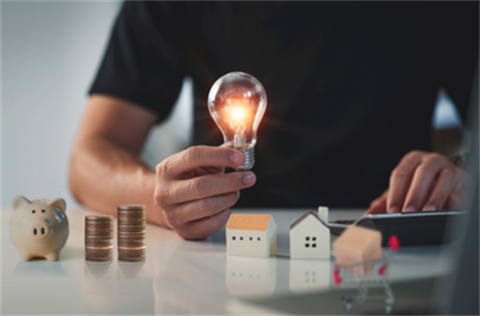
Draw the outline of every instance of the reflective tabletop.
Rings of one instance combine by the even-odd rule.
[[[277,257],[264,258],[226,257],[225,230],[221,231],[201,241],[184,241],[172,231],[155,225],[147,225],[147,260],[140,262],[118,262],[116,249],[113,261],[101,262],[85,261],[84,256],[84,216],[95,212],[87,210],[67,210],[70,226],[70,233],[67,243],[61,252],[59,261],[36,260],[27,262],[22,260],[10,240],[8,223],[12,212],[8,209],[2,209],[2,309],[4,314],[231,314],[249,313],[240,306],[243,298],[283,297],[292,294],[315,292],[336,288],[333,281],[334,257],[327,260],[289,260],[289,227],[306,209],[233,209],[237,213],[257,213],[272,214],[277,224]],[[451,264],[450,249],[453,245],[441,246],[403,247],[393,256],[387,276],[389,281],[415,279],[446,274]],[[364,210],[338,210],[330,210],[330,221],[342,219],[356,219]]]

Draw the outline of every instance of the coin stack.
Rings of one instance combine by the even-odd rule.
[[[123,261],[140,261],[145,260],[145,251],[146,247],[145,243],[146,227],[146,209],[145,205],[139,205],[129,204],[127,205],[119,205],[117,209],[118,213],[118,260]]]
[[[114,217],[111,215],[87,215],[85,218],[85,259],[95,261],[107,261],[112,259],[113,255]]]

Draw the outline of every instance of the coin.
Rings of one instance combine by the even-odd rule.
[[[92,261],[102,261],[111,260],[113,256],[113,223],[114,217],[111,215],[87,215],[85,218],[85,259]]]
[[[123,249],[119,249],[118,253],[119,257],[119,260],[124,261],[141,261],[145,260],[146,255],[145,248],[141,249],[135,249],[131,250]]]
[[[119,205],[117,209],[118,221],[117,241],[118,253],[118,259],[121,261],[140,261],[145,260],[145,252],[146,244],[145,246],[146,226],[146,209],[145,205],[133,204],[128,204],[126,205]]]
[[[113,254],[112,250],[110,249],[106,250],[90,250],[86,252],[86,258],[84,259],[91,261],[105,261],[112,260]]]
[[[86,241],[85,244],[85,248],[92,249],[102,248],[106,247],[113,248],[113,243],[110,241],[96,241],[94,242],[90,241]]]
[[[98,261],[104,261],[111,260],[113,256],[113,252],[112,249],[100,250],[95,250],[89,249],[86,253],[85,259],[87,260]]]

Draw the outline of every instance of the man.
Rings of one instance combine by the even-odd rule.
[[[126,2],[115,24],[103,62],[90,92],[91,96],[73,151],[70,169],[70,186],[75,197],[87,207],[112,214],[119,203],[143,203],[147,205],[147,221],[171,228],[185,239],[203,238],[221,229],[228,219],[231,206],[270,207],[313,207],[324,204],[333,207],[365,207],[377,195],[367,212],[411,212],[456,208],[464,190],[466,174],[446,157],[429,151],[431,118],[438,88],[444,86],[461,112],[465,116],[478,48],[478,3],[312,2],[214,2],[210,3]],[[241,165],[245,157],[239,151],[221,146],[221,134],[209,116],[206,103],[208,91],[217,78],[231,71],[242,71],[252,74],[265,86],[268,97],[267,110],[259,131],[254,171],[225,173],[225,169]],[[183,78],[188,75],[193,78],[195,94],[194,146],[161,161],[153,172],[138,157],[149,130],[167,116],[179,92]]]

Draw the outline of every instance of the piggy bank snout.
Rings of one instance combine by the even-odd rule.
[[[44,220],[37,220],[30,222],[30,225],[28,225],[27,230],[28,235],[35,240],[42,240],[46,239],[51,236],[52,228],[52,223],[50,220],[46,219]]]

